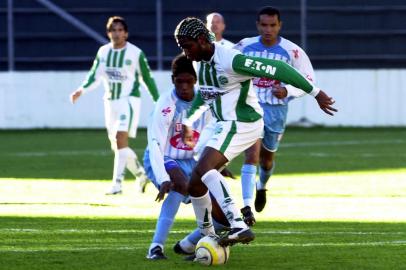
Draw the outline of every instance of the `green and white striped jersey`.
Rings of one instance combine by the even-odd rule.
[[[243,55],[240,51],[234,49],[230,49],[214,43],[215,50],[211,60],[207,62],[201,61],[196,65],[199,85],[199,91],[188,114],[188,118],[183,121],[183,124],[189,126],[200,117],[201,113],[210,107],[215,117],[220,121],[227,121],[254,122],[258,120],[262,117],[262,110],[260,106],[256,95],[252,87],[252,83],[251,79],[255,77],[264,77],[281,81],[297,87],[314,96],[318,94],[319,90],[308,80],[304,77],[295,69],[282,61],[248,56]]]
[[[103,82],[105,90],[104,98],[108,100],[115,100],[131,96],[140,97],[140,83],[143,83],[150,93],[154,101],[158,100],[159,94],[156,85],[151,73],[145,54],[136,46],[126,41],[126,47],[119,49],[114,49],[112,43],[106,44],[99,49],[90,71],[88,74],[86,79],[81,86],[84,92],[89,91],[97,87],[101,81]]]

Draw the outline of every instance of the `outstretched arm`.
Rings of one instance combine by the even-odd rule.
[[[264,77],[278,80],[296,87],[315,97],[321,109],[326,113],[331,115],[338,110],[330,106],[334,104],[334,100],[318,88],[295,69],[284,62],[277,60],[246,56],[241,54],[239,54],[234,57],[232,65],[234,71],[242,75],[257,77]]]

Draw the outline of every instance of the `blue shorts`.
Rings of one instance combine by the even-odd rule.
[[[190,180],[192,172],[197,162],[193,158],[191,159],[176,159],[176,160],[165,156],[164,159],[164,163],[166,171],[167,171],[173,168],[179,168],[184,173],[187,178],[188,182]],[[147,148],[144,154],[143,160],[144,162],[144,167],[147,176],[158,190],[159,190],[159,185],[153,172],[149,157],[149,152],[148,148]]]
[[[265,103],[260,103],[261,107],[263,108],[264,114],[263,118],[264,122],[264,136],[262,142],[263,146],[269,151],[276,152],[283,135],[285,129],[288,109],[288,105],[273,105]]]

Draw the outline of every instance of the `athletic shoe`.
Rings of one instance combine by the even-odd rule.
[[[160,246],[156,246],[152,249],[151,249],[146,257],[147,259],[154,260],[158,260],[167,259],[167,258],[164,254],[161,247]]]
[[[122,192],[122,190],[121,185],[118,185],[116,184],[112,186],[106,193],[106,195],[114,195],[121,194]]]
[[[136,181],[138,183],[137,187],[137,191],[140,193],[145,193],[146,187],[149,181],[149,180],[145,174],[141,174],[137,176]]]
[[[186,256],[184,257],[184,261],[195,261],[196,257],[195,253],[192,254],[188,256]]]
[[[250,229],[249,227],[245,228],[234,228],[223,236],[222,235],[218,241],[219,245],[223,246],[227,246],[232,245],[236,243],[240,243],[247,244],[255,239],[255,235],[254,234]]]
[[[253,226],[256,222],[256,220],[250,206],[246,206],[240,210],[242,214],[244,222],[249,226]]]
[[[183,249],[180,244],[180,241],[178,241],[173,247],[174,252],[178,254],[185,255],[191,255],[195,253],[193,252],[188,252]]]
[[[259,189],[261,190],[256,190],[256,195],[254,205],[255,205],[255,209],[257,212],[261,212],[264,208],[266,204],[266,189]]]

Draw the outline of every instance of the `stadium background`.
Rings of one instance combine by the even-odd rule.
[[[80,84],[91,64],[101,40],[105,37],[105,20],[110,15],[122,15],[127,19],[130,27],[130,41],[145,51],[161,92],[172,88],[167,70],[171,60],[179,51],[173,38],[173,32],[177,23],[186,16],[196,16],[203,18],[209,12],[218,11],[225,16],[227,27],[224,37],[236,43],[244,37],[257,35],[255,24],[255,13],[262,5],[273,5],[281,9],[283,24],[282,35],[305,48],[313,63],[318,84],[336,99],[339,113],[333,118],[320,113],[314,101],[308,97],[294,101],[290,107],[288,124],[301,124],[305,118],[315,124],[333,126],[406,126],[406,109],[403,105],[405,89],[406,43],[406,6],[402,0],[380,1],[297,0],[273,1],[257,1],[253,4],[247,1],[187,1],[183,0],[129,1],[96,1],[39,0],[0,1],[0,103],[0,128],[103,128],[102,90],[96,91],[80,101],[76,106],[71,106],[67,98],[70,92]],[[69,15],[89,27],[100,39],[93,38],[64,19]],[[152,104],[151,99],[144,92],[141,126],[145,126]],[[8,11],[9,1],[13,5],[11,21]],[[64,14],[56,14],[58,9]]]

